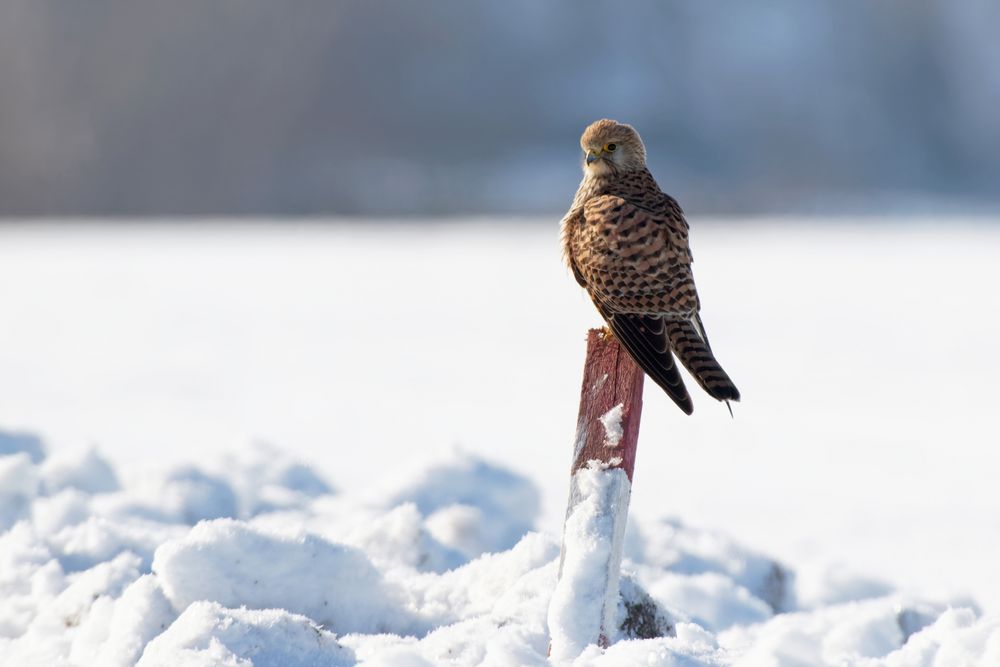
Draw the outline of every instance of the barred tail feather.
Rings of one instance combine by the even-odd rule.
[[[644,372],[661,387],[668,396],[687,414],[691,414],[693,410],[693,403],[685,387],[679,370],[671,354],[663,319],[658,317],[616,313],[611,312],[597,304],[600,311],[617,339]]]
[[[740,393],[732,381],[716,360],[712,352],[699,316],[695,314],[690,320],[676,320],[667,322],[667,333],[671,347],[681,362],[704,390],[711,396],[721,401],[740,401]]]

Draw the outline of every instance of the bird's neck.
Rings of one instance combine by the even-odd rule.
[[[612,190],[614,181],[618,177],[615,173],[597,174],[586,172],[581,182],[574,198],[573,208],[580,207],[590,198],[606,194]]]
[[[574,199],[574,207],[581,206],[590,198],[607,194],[622,196],[628,199],[627,194],[637,188],[659,190],[658,185],[647,168],[633,170],[600,174],[586,172]]]

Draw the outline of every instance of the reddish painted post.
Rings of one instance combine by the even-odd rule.
[[[558,582],[549,607],[550,655],[560,660],[573,659],[590,643],[606,647],[617,628],[613,626],[619,598],[620,568],[642,406],[643,372],[607,330],[591,329],[589,333],[571,473],[570,493],[564,529]]]
[[[594,459],[614,468],[623,468],[630,482],[633,478],[638,435],[641,415],[644,374],[615,338],[604,329],[590,329],[588,333],[587,355],[585,363],[576,436],[574,458],[571,475]],[[617,445],[609,445],[602,419],[619,405],[623,405],[620,420],[622,433]]]

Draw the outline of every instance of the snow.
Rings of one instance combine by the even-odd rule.
[[[124,667],[135,664],[143,654],[148,643],[171,627],[177,615],[161,588],[157,576],[145,573],[127,587],[120,598],[115,602],[111,617],[108,621],[106,640],[99,646],[94,663],[111,667]]]
[[[86,229],[34,227],[0,229],[0,298],[6,306],[0,340],[0,665],[547,665],[843,665],[905,667],[1000,664],[996,459],[989,388],[1000,367],[993,345],[1000,333],[996,300],[998,231],[966,223],[937,221],[925,227],[807,226],[767,223],[693,228],[706,321],[714,346],[747,397],[733,419],[703,398],[689,420],[648,386],[620,574],[621,597],[612,605],[597,592],[594,575],[611,544],[592,539],[605,516],[585,501],[565,515],[585,327],[594,323],[592,309],[559,264],[555,232],[514,226],[407,229]],[[607,650],[585,639],[581,610],[588,605],[614,610]],[[621,495],[622,489],[590,469],[573,481],[579,500]],[[948,303],[964,322],[946,347],[926,304]],[[434,299],[396,299],[391,310],[371,305],[403,284]],[[559,579],[561,529],[566,521],[571,545]],[[499,280],[511,256],[519,269]]]
[[[386,486],[381,492],[383,506],[392,507],[404,502],[413,502],[421,513],[431,516],[431,525],[438,535],[446,539],[445,543],[469,555],[500,549],[514,542],[532,527],[540,506],[540,498],[537,487],[525,479],[506,470],[487,465],[477,459],[457,454],[451,465],[428,467],[417,476],[411,475]],[[435,521],[433,517],[439,512],[443,513],[442,521]],[[445,531],[453,531],[451,535],[444,535]]]
[[[29,514],[31,501],[36,493],[39,484],[37,471],[32,464],[30,456],[26,453],[18,453],[0,458],[0,506],[0,527],[5,528],[9,527]]]
[[[411,479],[374,480],[376,488],[403,488],[398,504],[335,492],[322,478],[269,448],[243,450],[243,465],[204,470],[193,464],[162,471],[160,480],[122,475],[112,462],[90,448],[59,459],[63,477],[77,480],[71,489],[34,483],[17,487],[26,505],[25,515],[0,536],[0,664],[21,665],[480,665],[619,665],[854,664],[894,666],[989,664],[1000,652],[1000,616],[983,614],[971,603],[920,599],[833,571],[796,576],[784,564],[749,550],[723,535],[670,520],[631,520],[626,534],[619,509],[628,502],[629,482],[622,470],[593,464],[574,475],[574,505],[566,520],[563,554],[557,534],[529,532],[477,553],[460,552],[434,536],[464,534],[470,507],[490,525],[510,506],[499,503],[489,480],[504,480],[529,499],[530,480],[489,461],[462,452],[409,472]],[[239,516],[191,522],[176,509],[177,496],[165,495],[162,512],[149,512],[149,488],[168,488],[177,479],[211,479],[236,494],[231,507],[255,508]],[[0,458],[34,480],[42,479],[49,462],[16,452]],[[259,503],[260,493],[249,481],[262,479],[266,459],[281,473],[269,477],[270,494],[282,503]],[[451,504],[445,488],[434,489],[435,502],[420,504],[410,499],[429,495],[428,480],[448,480],[455,485]],[[627,557],[610,571],[621,583],[606,580],[616,541],[622,544]],[[856,599],[822,601],[831,581]],[[196,485],[179,487],[177,494],[214,501]],[[595,644],[602,622],[611,644],[606,650]],[[802,604],[798,589],[809,590],[814,603]],[[120,482],[114,489],[103,484],[109,473]]]
[[[42,483],[48,496],[63,489],[75,489],[92,493],[111,492],[119,489],[119,483],[115,473],[109,464],[91,447],[81,451],[68,450],[56,453],[45,461],[40,470]]]
[[[30,458],[32,462],[37,463],[45,458],[44,448],[41,439],[36,435],[29,433],[8,432],[0,432],[0,456],[4,456],[22,453]],[[6,484],[0,487],[1,488],[6,488]]]
[[[604,446],[609,447],[616,447],[620,442],[623,436],[623,429],[621,421],[623,414],[624,404],[619,403],[599,418],[605,432]]]
[[[351,651],[338,644],[333,634],[324,630],[305,617],[274,609],[253,610],[243,609],[228,609],[214,602],[197,602],[190,605],[168,629],[151,641],[138,662],[138,667],[164,667],[206,665],[292,665],[304,667],[346,667],[356,664]]]
[[[183,609],[199,600],[214,600],[230,607],[279,608],[307,616],[339,633],[354,632],[374,633],[392,630],[399,634],[408,634],[414,624],[403,614],[398,614],[402,595],[394,595],[366,556],[356,548],[335,544],[311,535],[283,538],[231,519],[200,522],[183,539],[168,541],[157,548],[151,570],[161,579],[164,592],[175,608]]]
[[[630,483],[624,469],[603,467],[599,461],[590,461],[587,467],[577,470],[572,477],[568,515],[565,522],[559,577],[548,611],[548,625],[551,638],[551,656],[554,661],[565,661],[576,657],[599,636],[610,641],[621,622],[617,622],[619,580],[630,489]]]

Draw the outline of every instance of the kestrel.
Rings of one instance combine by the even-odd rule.
[[[709,395],[721,401],[739,401],[740,393],[713,355],[699,315],[700,305],[691,270],[692,257],[688,241],[688,225],[677,202],[661,190],[646,165],[645,147],[633,127],[607,119],[594,122],[584,132],[579,142],[585,154],[584,175],[571,207],[561,222],[564,256],[578,283],[585,288],[614,335],[641,368],[654,380],[686,414],[691,414],[694,407],[674,360],[674,354]]]

